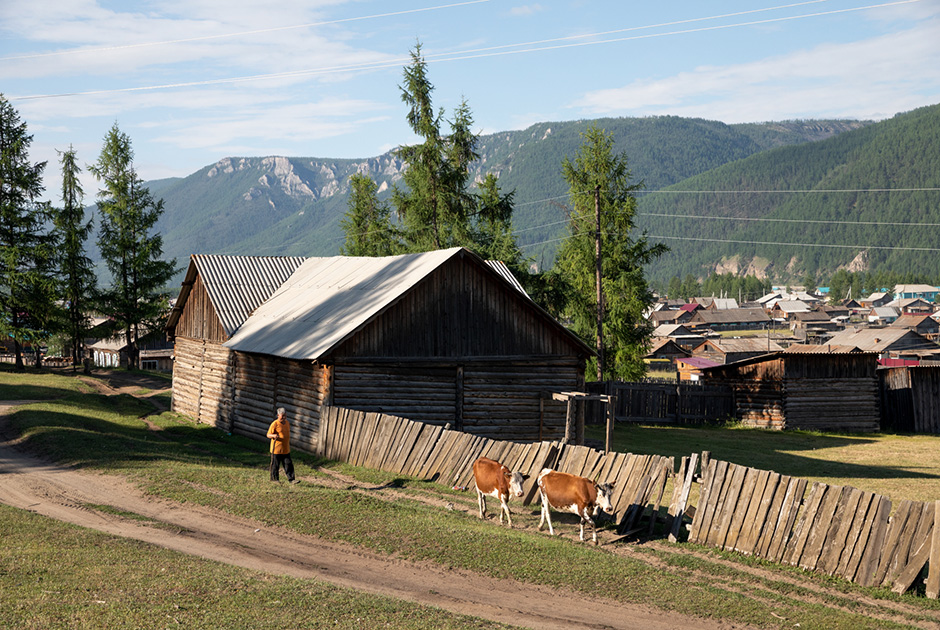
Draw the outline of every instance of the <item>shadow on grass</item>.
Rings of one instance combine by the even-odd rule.
[[[153,410],[151,403],[129,395],[73,394],[66,398],[25,407],[10,415],[10,426],[14,433],[22,437],[21,447],[58,463],[79,468],[102,469],[139,469],[155,465],[194,464],[222,467],[268,467],[267,443],[240,436],[233,436],[208,425],[199,425],[171,413],[149,416],[149,420],[158,426],[158,431],[152,430],[138,418]],[[297,453],[296,457],[310,462],[316,458]]]
[[[874,445],[881,441],[878,437],[865,434],[835,434],[795,431],[779,431],[725,427],[688,427],[617,424],[614,430],[612,449],[621,452],[674,456],[678,466],[679,458],[709,450],[712,458],[736,464],[798,477],[818,477],[878,479],[939,479],[940,475],[932,471],[919,471],[892,465],[888,462],[879,465],[858,464],[802,455],[798,453],[851,446],[862,446]],[[593,426],[586,429],[586,437],[604,440],[604,428]]]

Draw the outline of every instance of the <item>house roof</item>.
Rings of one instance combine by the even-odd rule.
[[[874,328],[848,329],[832,336],[829,341],[832,346],[841,345],[854,346],[864,352],[885,352],[904,338],[908,337],[908,343],[904,345],[903,350],[917,350],[934,351],[938,350],[938,346],[921,335],[906,328],[899,328],[886,327],[882,328]]]
[[[902,313],[896,320],[889,325],[889,327],[900,328],[915,328],[926,322],[930,324],[936,325],[936,322],[931,318],[931,314],[923,313],[918,314],[914,313]]]
[[[468,250],[457,247],[423,253],[384,257],[345,257],[311,258],[304,261],[263,304],[259,305],[224,345],[234,350],[279,356],[284,358],[315,360],[326,354],[400,299],[420,282],[449,261],[459,256],[468,256],[493,274],[494,279],[520,291],[522,298],[543,315],[547,321],[586,353],[594,352],[575,335],[552,318],[526,296],[517,283],[512,284],[500,273]]]
[[[769,317],[763,309],[740,309],[722,310],[699,310],[693,317],[693,321],[697,323],[714,324],[737,323],[755,323],[770,322]]]
[[[688,355],[689,351],[681,347],[672,339],[666,337],[662,337],[653,340],[649,350],[645,356],[650,357],[667,347],[670,351],[683,354]]]
[[[804,354],[835,354],[856,353],[861,352],[858,347],[849,345],[835,345],[828,343],[824,344],[792,344],[783,351],[791,354],[795,353]]]
[[[271,296],[274,292],[306,259],[302,257],[272,257],[209,255],[193,254],[190,259],[190,263],[178,298],[167,323],[168,330],[175,327],[198,273],[227,335],[231,336],[255,309]]]
[[[688,357],[684,358],[677,358],[676,361],[677,364],[681,363],[691,367],[700,369],[714,367],[721,365],[721,364],[712,360],[702,357]]]
[[[909,293],[935,293],[940,292],[940,288],[931,285],[921,284],[899,284],[894,287],[894,294]]]
[[[800,300],[783,300],[776,302],[774,309],[778,308],[785,313],[790,313],[807,312],[811,310],[808,304]]]
[[[893,307],[887,306],[881,307],[875,307],[871,309],[869,316],[875,316],[879,318],[891,318],[898,317],[899,313],[897,309]]]
[[[793,318],[797,321],[808,322],[829,322],[835,316],[823,311],[807,311],[805,312],[796,312],[792,314]]]
[[[751,337],[749,338],[724,338],[707,340],[700,345],[696,347],[694,351],[698,352],[703,346],[710,345],[724,353],[776,352],[784,349],[774,341],[765,338]]]
[[[652,333],[653,337],[668,337],[678,335],[688,335],[692,333],[684,324],[662,324],[654,329]]]

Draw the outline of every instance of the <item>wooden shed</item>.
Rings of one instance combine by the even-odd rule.
[[[882,400],[882,418],[885,429],[906,432],[931,433],[936,434],[940,433],[940,366],[904,366],[878,369]]]
[[[872,353],[778,353],[703,370],[703,381],[707,384],[728,385],[735,391],[736,415],[745,425],[765,428],[840,431],[877,431],[880,423],[878,380],[876,376],[877,355]]]
[[[194,255],[168,327],[176,342],[173,396],[174,409],[205,422],[245,435],[263,436],[278,407],[285,407],[297,430],[299,448],[316,448],[321,406],[326,405],[394,415],[495,438],[524,441],[564,437],[566,406],[544,400],[541,392],[583,390],[585,362],[592,350],[534,303],[501,264],[486,262],[464,248],[390,257],[267,258]]]

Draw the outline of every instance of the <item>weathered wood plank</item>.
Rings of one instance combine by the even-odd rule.
[[[928,561],[929,563],[928,575],[926,585],[926,597],[932,599],[937,599],[940,594],[940,500],[933,502],[934,508],[934,525],[931,538],[931,549]]]

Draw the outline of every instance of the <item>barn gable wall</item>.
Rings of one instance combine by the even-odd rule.
[[[444,358],[498,356],[576,356],[584,352],[565,332],[546,320],[547,316],[533,307],[523,295],[495,279],[492,272],[458,255],[439,268],[331,353],[334,359],[362,357],[388,358],[393,357],[431,357]]]
[[[204,283],[200,274],[197,273],[175,328],[174,335],[179,336],[216,342],[222,342],[228,339],[214,305],[210,299]]]

